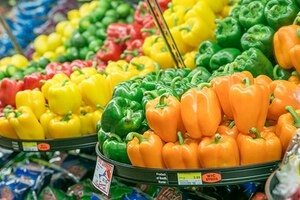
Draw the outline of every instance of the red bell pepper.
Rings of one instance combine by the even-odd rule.
[[[8,78],[4,78],[1,83],[0,90],[0,100],[2,104],[4,107],[8,105],[15,106],[15,97],[17,93],[17,92],[22,91],[24,86],[24,82],[22,81],[20,81],[12,80]]]
[[[30,75],[26,75],[24,78],[24,90],[28,90],[26,89],[32,90],[36,88],[41,89],[41,88],[43,84],[39,81],[44,80],[48,80],[50,77],[46,75],[43,75],[39,73],[34,73]]]
[[[170,0],[157,0],[159,6],[163,14],[163,12],[168,8],[168,4],[172,1]]]
[[[135,13],[134,14],[134,21],[139,24],[142,25],[143,25],[143,21],[148,18],[152,18],[150,13],[149,13],[147,8],[147,4],[144,0],[144,2],[140,2],[136,9]]]
[[[71,69],[74,67],[77,67],[81,69],[83,68],[90,67],[93,65],[93,61],[91,60],[85,61],[87,60],[75,60],[71,62],[69,66],[64,66]]]
[[[128,33],[128,24],[114,23],[112,24],[110,24],[107,29],[107,40],[112,41],[116,43],[118,43],[122,50],[123,50],[127,47],[126,46],[125,42],[130,39],[131,39],[131,35],[129,34]]]
[[[141,39],[137,39],[133,41],[132,40],[131,44],[128,45],[130,46],[127,46],[126,50],[122,52],[121,58],[126,60],[127,62],[131,62],[130,61],[133,57],[137,57],[143,55],[143,51],[142,49],[143,41],[145,40]]]
[[[52,78],[55,74],[62,73],[67,74],[65,75],[70,76],[72,72],[72,67],[69,65],[72,63],[68,62],[66,62],[62,64],[60,63],[51,63],[47,65],[45,69],[46,73],[46,75],[50,78]]]
[[[141,39],[142,37],[141,29],[144,27],[142,26],[141,25],[137,23],[132,23],[134,24],[128,24],[127,29],[127,34],[131,36],[129,40],[126,41],[126,44],[127,46],[130,45],[131,42],[137,39]]]
[[[106,41],[106,42],[101,49],[97,52],[96,57],[97,60],[100,60],[106,63],[109,61],[117,61],[121,59],[120,55],[122,54],[122,50],[121,50],[120,46],[112,41]]]

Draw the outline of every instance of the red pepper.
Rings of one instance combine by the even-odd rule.
[[[106,42],[101,49],[97,52],[96,59],[107,63],[109,61],[117,61],[121,59],[120,55],[122,54],[122,50],[121,50],[120,46],[112,41],[106,41]]]
[[[126,46],[125,42],[130,39],[131,39],[132,36],[129,34],[128,33],[128,24],[114,23],[112,24],[110,24],[107,29],[107,39],[110,41],[114,41],[112,42],[118,43],[122,50],[123,50],[127,47]]]
[[[86,61],[84,60],[75,60],[73,61],[72,61],[68,67],[68,68],[72,69],[74,67],[78,67],[80,69],[88,67],[91,67],[93,65],[93,61],[91,60]]]
[[[135,13],[134,14],[134,21],[139,24],[142,25],[143,25],[143,21],[147,18],[152,18],[150,13],[149,13],[147,8],[147,4],[144,0],[144,2],[140,2],[136,9]]]
[[[131,42],[137,39],[141,39],[142,37],[141,29],[144,27],[142,26],[141,25],[137,23],[132,23],[134,24],[128,24],[127,29],[127,35],[130,35],[131,36],[129,40],[126,41],[126,45],[128,46]]]
[[[143,51],[142,49],[143,41],[145,40],[141,39],[137,39],[133,41],[132,40],[131,44],[128,45],[130,46],[127,46],[126,50],[122,52],[121,58],[126,60],[127,62],[131,62],[130,61],[133,57],[137,57],[143,55]]]
[[[157,0],[158,4],[159,5],[162,12],[162,13],[168,8],[168,4],[172,1],[170,0]]]
[[[23,90],[24,83],[25,82],[21,81],[12,80],[8,78],[4,78],[1,83],[0,90],[0,100],[1,102],[4,107],[8,105],[15,106],[15,97],[17,93],[18,92]]]
[[[36,88],[41,89],[41,88],[43,84],[39,81],[43,80],[47,80],[51,77],[49,77],[45,75],[43,75],[39,73],[34,73],[30,75],[26,75],[24,78],[24,90],[28,90],[26,89],[32,90]]]
[[[62,64],[60,63],[51,63],[47,65],[45,69],[46,73],[46,75],[50,78],[52,78],[55,74],[62,73],[67,74],[65,75],[70,76],[72,72],[72,67],[70,66],[71,64],[70,62],[66,62]]]

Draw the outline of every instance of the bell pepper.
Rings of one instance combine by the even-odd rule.
[[[160,42],[164,42],[163,38],[161,37],[163,36],[157,35],[154,35],[150,36],[145,39],[142,47],[144,55],[149,56],[150,56],[152,49],[152,47],[155,43]]]
[[[70,63],[67,62],[63,64],[57,63],[51,63],[46,66],[45,71],[46,71],[46,75],[51,78],[55,75],[59,73],[62,73],[68,76],[69,77],[72,72],[72,68],[70,67]]]
[[[259,84],[261,84],[269,86],[269,84],[273,83],[272,82],[272,79],[265,75],[260,75],[258,76],[254,79],[254,83]]]
[[[214,90],[217,96],[221,106],[223,112],[226,116],[229,119],[233,120],[233,113],[231,109],[229,98],[229,91],[232,85],[239,83],[241,83],[244,78],[250,78],[250,82],[253,83],[253,78],[252,74],[246,71],[245,72],[241,72],[235,73],[231,75],[216,77],[211,80],[212,87]]]
[[[47,76],[39,73],[32,73],[34,74],[24,76],[24,90],[32,90],[37,89],[35,88],[41,89],[41,88],[43,84],[39,81],[43,80],[47,80],[48,78]]]
[[[180,5],[173,6],[173,3],[168,4],[170,5],[168,9],[163,13],[163,16],[169,28],[172,28],[181,25],[183,22],[184,24],[185,7]]]
[[[12,80],[8,78],[4,78],[1,82],[0,89],[0,101],[4,107],[8,105],[14,106],[16,105],[15,98],[16,94],[20,91],[22,91],[24,86],[24,82],[22,81],[20,81]]]
[[[151,72],[149,73],[143,78],[141,83],[141,87],[147,91],[155,90],[157,85],[157,83],[160,79],[160,74],[162,73],[158,72]]]
[[[148,11],[147,4],[146,2],[140,2],[136,8],[136,10],[134,14],[134,20],[135,22],[140,24],[143,25],[143,23],[145,20],[152,19],[151,15]]]
[[[180,109],[180,102],[175,97],[164,94],[154,99],[149,101],[146,105],[146,110],[145,114],[150,128],[165,142],[177,142],[177,134],[178,130],[179,130],[185,133],[185,129],[182,121]]]
[[[8,114],[8,119],[11,126],[15,131],[19,139],[24,140],[41,140],[45,139],[45,134],[41,125],[38,120],[35,116],[33,112],[29,107],[25,106],[22,106],[18,108],[18,109],[10,111],[9,116]]]
[[[63,116],[57,116],[50,120],[48,126],[48,132],[50,137],[54,139],[57,138],[69,138],[78,137],[82,135],[81,132],[81,123],[80,119],[78,115],[72,114],[72,112],[68,112]]]
[[[204,67],[209,70],[211,70],[210,65],[209,65],[211,57],[219,51],[221,50],[221,47],[215,42],[211,40],[206,40],[199,45],[198,52],[195,57],[195,63],[197,67],[201,67],[200,66]]]
[[[96,59],[98,59],[105,62],[113,61],[117,61],[122,59],[121,58],[120,55],[122,54],[122,50],[120,46],[113,41],[109,41],[109,40],[103,45],[102,49],[99,50],[96,55]]]
[[[143,92],[144,90],[140,87],[140,83],[136,82],[135,82],[131,84],[128,82],[124,82],[119,84],[118,84],[114,89],[113,93],[112,98],[119,97],[121,97],[129,99],[134,101],[141,102],[143,97]]]
[[[199,84],[204,82],[208,82],[208,81],[211,76],[210,72],[205,68],[203,67],[197,67],[186,76],[186,80],[187,78],[190,84],[189,85],[195,86]]]
[[[271,96],[270,103],[268,111],[268,119],[277,120],[281,115],[286,113],[285,107],[289,105],[293,107],[295,109],[300,109],[300,103],[298,97],[298,95],[300,91],[300,86],[297,85],[291,82],[283,80],[276,80],[278,81],[274,81],[269,85],[270,89],[272,95]]]
[[[178,137],[178,141],[175,143],[170,142],[164,145],[162,151],[162,155],[166,168],[173,169],[199,169],[200,167],[197,154],[198,154],[197,149],[198,151],[198,142],[195,140],[188,138],[184,139],[181,132],[177,132]]]
[[[46,112],[43,113],[40,117],[40,123],[43,128],[45,134],[45,138],[48,139],[52,137],[49,134],[49,129],[48,131],[49,123],[49,122],[57,116],[56,114],[52,112],[48,109],[47,108]]]
[[[156,59],[151,59],[152,57],[151,58],[146,56],[141,56],[132,59],[129,64],[128,71],[133,71],[137,70],[138,74],[141,75],[145,75],[149,73],[149,72],[153,72],[157,69],[156,68],[155,66],[157,64],[153,61]],[[156,53],[159,54],[159,52]]]
[[[185,10],[184,21],[186,21],[191,18],[194,18],[205,19],[210,28],[215,29],[216,26],[214,20],[215,22],[216,17],[215,13],[213,11],[207,3],[208,2],[203,1],[199,1],[190,9]]]
[[[18,136],[13,128],[10,123],[8,117],[9,112],[8,112],[11,107],[12,106],[8,106],[3,109],[3,116],[0,116],[0,136],[7,138],[15,139],[19,139]]]
[[[129,70],[124,72],[120,71],[117,71],[110,74],[107,74],[106,79],[109,85],[110,90],[109,93],[109,98],[111,98],[113,90],[120,82],[129,80],[131,78],[137,74],[138,73],[133,70]]]
[[[142,56],[143,54],[142,45],[143,47],[143,40],[141,39],[137,39],[132,41],[131,42],[123,52],[121,55],[121,58],[125,59],[128,62],[135,57]]]
[[[116,97],[109,102],[105,108],[103,112],[101,120],[102,128],[104,131],[109,132],[115,133],[120,136],[124,136],[128,134],[129,132],[138,130],[140,128],[141,124],[144,119],[144,113],[141,104],[135,101],[120,97]]]
[[[300,116],[300,110],[294,110],[292,106],[286,106],[286,109],[288,113],[284,114],[279,117],[278,122],[276,129],[276,134],[279,138],[281,142],[282,148],[282,152],[285,153],[287,149],[289,144],[292,139],[298,128],[300,128],[300,119],[299,114]]]
[[[103,129],[101,127],[101,123],[99,123],[99,130],[98,128],[97,133],[99,148],[100,152],[104,153],[103,152],[103,146],[104,142],[108,139],[108,135],[112,133],[103,131]]]
[[[259,1],[254,1],[248,4],[243,4],[240,9],[239,11],[239,15],[238,17],[239,21],[244,28],[248,29],[254,26],[255,25],[262,24],[260,25],[267,24],[264,14],[265,2]]]
[[[192,88],[182,95],[181,100],[181,113],[182,119],[188,135],[192,138],[197,139],[201,139],[202,136],[212,136],[216,131],[221,121],[221,108],[216,94],[212,88],[210,88],[210,84],[205,83],[198,85],[198,88]]]
[[[209,26],[207,22],[203,19],[195,18],[191,18],[181,25],[179,30],[181,31],[181,34],[184,41],[189,46],[197,48],[199,44],[205,40],[212,39],[213,37],[213,29],[207,27],[209,27]]]
[[[49,88],[54,85],[57,84],[61,84],[65,81],[64,80],[68,79],[68,76],[64,74],[56,74],[56,75],[46,81],[47,80],[42,80],[40,81],[43,85],[41,89],[42,93],[43,93],[45,98],[48,100],[48,96]]]
[[[197,0],[188,0],[184,1],[178,0],[172,0],[172,4],[175,6],[184,6],[185,9],[191,8],[195,5],[196,1]]]
[[[265,7],[264,14],[268,23],[275,31],[279,29],[280,27],[292,24],[297,15],[297,14],[300,10],[294,1],[278,0],[272,0],[268,1]]]
[[[216,21],[217,25],[214,35],[217,40],[219,45],[225,47],[231,47],[240,48],[240,40],[242,36],[243,32],[242,26],[239,24],[238,20],[232,17],[228,17],[222,20],[217,19]]]
[[[237,5],[233,6],[229,12],[229,16],[228,14],[229,17],[233,17],[237,19],[239,19],[239,15],[242,7],[242,5],[236,4]]]
[[[107,40],[117,42],[116,40],[121,40],[126,37],[126,39],[128,35],[127,32],[128,28],[128,24],[116,23],[111,23],[107,28],[106,33],[107,31]],[[123,43],[125,46],[125,41]],[[128,39],[130,39],[129,37]]]
[[[291,82],[295,83],[297,86],[300,82],[300,74],[296,71],[294,71],[294,73],[293,71],[291,75],[288,79],[288,81]]]
[[[98,132],[99,126],[100,124],[101,126],[101,122],[102,114],[104,109],[105,108],[99,105],[95,106],[97,107],[95,111],[94,109],[92,121],[93,121],[93,127],[95,127],[96,132]]]
[[[40,117],[46,110],[46,102],[44,96],[42,92],[38,90],[23,90],[25,91],[21,91],[16,94],[16,107],[18,108],[22,106],[26,106],[31,108],[38,120]]]
[[[174,67],[174,63],[171,55],[168,48],[167,47],[165,42],[155,42],[157,43],[153,44],[150,54],[150,58],[157,62],[159,66],[163,69]]]
[[[186,53],[183,58],[184,63],[186,67],[186,68],[193,69],[196,67],[195,64],[194,60],[195,60],[196,51],[193,51]]]
[[[96,126],[94,126],[94,120],[93,122],[94,116],[94,111],[92,107],[90,106],[81,106],[80,109],[80,115],[79,115],[81,127],[81,134],[84,135],[88,135],[94,133],[96,133]]]
[[[226,135],[231,137],[235,139],[237,138],[239,132],[236,126],[235,127],[235,123],[236,122],[232,121],[229,123],[230,122],[226,122],[220,125],[219,126],[217,130],[217,134],[218,133],[222,135]]]
[[[174,40],[175,42],[176,40],[176,44],[179,51],[182,55],[190,51],[191,49],[191,47],[187,45],[184,41],[182,37],[181,32],[179,29],[179,27],[175,27],[171,29],[170,30],[170,31]]]
[[[127,34],[129,38],[130,36],[130,39],[128,40],[126,40],[126,46],[129,46],[133,41],[137,40],[142,39],[142,36],[141,29],[144,27],[137,23],[130,23],[132,24],[127,24]]]
[[[102,148],[103,150],[103,154],[108,158],[122,163],[131,164],[127,154],[127,150],[126,146],[127,146],[126,142],[122,140],[119,136],[113,133],[109,133],[111,134],[108,134],[108,138],[104,141]]]
[[[113,61],[109,62],[105,69],[105,72],[108,74],[110,74],[117,71],[127,71],[128,69],[128,67],[129,63],[124,60],[119,60],[117,61]]]
[[[229,99],[231,108],[233,115],[234,120],[239,131],[246,134],[253,127],[257,128],[259,131],[263,130],[264,125],[267,117],[270,95],[269,87],[265,85],[257,84],[250,84],[250,79],[245,77],[242,84],[236,84],[232,86],[229,91]]]
[[[70,79],[73,83],[78,84],[85,79],[93,75],[97,74],[97,70],[93,67],[89,67],[83,68],[81,69],[77,67],[74,67],[72,68],[73,72],[70,76]]]
[[[146,24],[141,30],[142,35],[142,39],[147,39],[145,38],[150,37],[154,35],[159,35],[159,30],[155,27],[155,23],[153,26],[152,23],[150,24]]]
[[[162,156],[162,149],[164,144],[160,137],[153,132],[151,131],[146,131],[143,135],[133,132],[129,133],[126,138],[126,141],[128,141],[127,146],[127,153],[130,160],[133,166],[139,167],[154,168],[165,168]]]
[[[297,72],[300,72],[300,63],[299,59],[300,53],[300,44],[298,45],[296,45],[290,49],[290,58],[293,65]],[[299,30],[300,32],[300,29]]]
[[[212,168],[231,167],[235,167],[240,165],[240,159],[238,146],[236,141],[232,137],[225,135],[215,134],[210,137],[204,137],[199,144],[198,151],[198,158],[202,167],[205,168]]]
[[[241,54],[241,52],[239,49],[233,48],[224,48],[216,53],[212,56],[209,63],[210,69],[210,71],[212,71],[216,70],[222,66],[224,66],[229,63],[233,62],[237,56]]]
[[[246,165],[263,163],[280,160],[281,156],[282,150],[279,138],[272,132],[265,132],[267,131],[260,132],[255,128],[251,128],[250,131],[253,135],[248,135],[241,133],[238,136],[237,140],[240,151],[241,165]]]
[[[278,63],[282,68],[287,69],[293,68],[294,66],[292,62],[290,54],[290,50],[295,46],[299,44],[300,44],[300,40],[297,33],[300,27],[300,26],[296,25],[291,25],[287,26],[284,26],[279,29],[274,35],[273,41],[274,45],[274,50],[276,59]]]
[[[206,0],[202,0],[204,1],[209,5],[214,12],[215,13],[221,13],[224,7],[228,4],[229,0],[220,0],[214,1]]]
[[[288,80],[292,74],[292,71],[290,70],[285,69],[281,67],[278,65],[276,65],[273,70],[273,76],[274,80]]]
[[[80,91],[78,87],[75,83],[70,82],[70,80],[66,78],[62,84],[57,84],[53,85],[49,88],[48,95],[48,102],[50,110],[57,114],[61,115],[65,115],[66,114],[70,111],[74,113],[78,113],[81,103],[81,98]]]
[[[269,59],[258,49],[256,48],[251,48],[245,51],[234,60],[234,62],[236,62],[238,67],[235,69],[238,71],[250,71],[253,75],[255,77],[262,74],[269,76],[271,79],[273,76],[273,66]]]

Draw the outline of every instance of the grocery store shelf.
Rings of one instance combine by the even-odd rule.
[[[277,169],[276,171],[272,173],[270,177],[268,179],[265,185],[265,191],[268,199],[271,200],[277,200],[281,199],[280,197],[273,194],[272,195],[272,191],[279,182],[276,176],[276,173]]]
[[[179,170],[157,169],[144,168],[136,167],[111,160],[105,157],[99,150],[97,143],[96,148],[97,155],[104,161],[113,165],[114,165],[114,170],[113,174],[120,179],[128,182],[137,183],[141,183],[153,185],[170,186],[207,186],[212,186],[231,185],[257,181],[263,181],[267,180],[274,170],[276,170],[280,161],[271,162],[260,164],[250,165],[237,167],[227,168],[204,169],[186,170]]]
[[[69,150],[86,148],[93,147],[96,145],[97,141],[97,134],[94,134],[90,135],[73,138],[57,139],[35,140],[18,140],[6,138],[0,136],[0,147],[7,149],[9,149],[15,151],[35,152],[56,151],[65,151]]]

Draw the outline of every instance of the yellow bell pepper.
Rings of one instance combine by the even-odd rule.
[[[26,106],[22,106],[17,109],[12,111],[9,113],[8,118],[10,124],[13,128],[20,139],[27,140],[40,140],[45,139],[45,136],[44,131],[41,125],[31,109],[32,108],[30,108]]]
[[[96,69],[92,67],[88,67],[81,69],[80,69],[76,67],[77,68],[73,68],[73,72],[70,76],[71,81],[76,84],[78,84],[83,80],[89,77],[89,76],[97,74],[97,70]]]
[[[130,73],[128,70],[127,72],[117,71],[107,75],[106,78],[107,80],[110,85],[110,98],[111,98],[114,87],[120,83],[121,82],[129,80],[132,77],[138,74],[138,71],[134,70],[130,70]]]
[[[68,138],[77,137],[81,136],[81,123],[80,119],[78,115],[72,114],[72,112],[68,112],[65,116],[58,116],[50,120],[48,127],[49,135],[52,138]]]
[[[42,125],[45,135],[46,138],[51,138],[51,136],[49,134],[49,129],[48,131],[49,123],[49,122],[57,116],[56,114],[52,112],[48,109],[47,111],[40,116],[40,124]]]
[[[96,110],[94,111],[93,120],[93,127],[97,128],[96,127],[98,123],[100,119],[101,121],[103,111],[104,109],[104,107],[103,107],[99,105],[98,105]]]
[[[154,60],[147,56],[139,56],[141,57],[136,57],[131,60],[128,69],[128,71],[138,71],[138,74],[141,75],[145,75],[149,73],[149,72],[153,72],[156,71],[155,62]]]
[[[107,67],[105,68],[105,72],[109,74],[117,71],[127,71],[127,70],[129,63],[128,63],[124,60],[120,60],[115,62],[113,61],[108,63]]]
[[[18,108],[22,106],[27,106],[31,108],[38,120],[40,117],[46,110],[46,105],[45,107],[46,102],[44,96],[42,92],[38,90],[25,90],[17,93],[15,98],[16,100],[16,107]]]
[[[52,77],[52,79],[47,80],[42,87],[41,90],[44,95],[44,96],[48,101],[48,93],[49,89],[52,85],[59,84],[63,83],[64,80],[68,79],[68,76],[62,73],[60,74],[56,74],[56,75]]]
[[[162,37],[159,35],[153,35],[151,36],[150,36],[145,39],[142,47],[144,55],[149,56],[150,56],[152,49],[152,47],[155,43],[163,41],[162,42],[164,41]]]
[[[173,27],[175,28],[170,29],[170,31],[174,40],[175,40],[176,44],[178,49],[181,54],[182,55],[183,55],[191,50],[191,47],[186,44],[183,39],[181,35],[181,33],[178,27]]]
[[[53,85],[49,88],[48,95],[48,102],[50,110],[55,113],[60,115],[64,115],[71,111],[71,112],[76,113],[78,112],[81,104],[81,96],[80,91],[78,87],[75,83],[70,82],[69,79],[64,79],[66,80],[62,83],[57,84]]]
[[[185,9],[186,9],[185,7],[180,5],[174,7],[172,3],[169,3],[170,7],[163,13],[164,18],[169,28],[175,27],[182,24],[184,21]]]
[[[229,0],[213,0],[215,1],[209,0],[202,0],[200,1],[205,1],[211,8],[214,12],[214,13],[218,13],[222,12],[222,11],[227,4],[228,4]]]
[[[182,37],[185,43],[193,47],[198,47],[199,44],[205,40],[212,39],[214,34],[212,29],[208,28],[209,27],[206,22],[202,19],[196,18],[190,18],[190,19],[180,26],[180,29]]]
[[[173,5],[176,6],[180,5],[185,7],[186,8],[190,8],[194,6],[196,4],[196,0],[172,0]]]
[[[190,52],[189,52],[185,54],[183,59],[186,67],[192,69],[196,68],[195,67],[195,61],[194,61],[196,53],[197,53],[196,51],[192,51]]]
[[[5,112],[6,107],[3,112],[4,112],[4,116],[0,117],[0,136],[8,138],[17,139],[19,139],[18,136],[13,128],[10,124],[8,118],[8,114],[9,113]]]
[[[185,23],[187,21],[191,18],[198,18],[204,20],[208,24],[211,29],[215,29],[216,27],[215,21],[216,17],[216,16],[213,11],[208,4],[204,1],[200,1],[191,8],[193,9],[188,10],[185,15],[184,18]]]
[[[155,62],[157,62],[160,67],[160,68],[164,69],[174,67],[174,63],[171,55],[165,43],[163,42],[157,42],[152,46],[152,50],[150,56]]]
[[[96,126],[94,126],[94,114],[95,114],[92,107],[90,106],[82,106],[80,109],[80,116],[81,130],[81,134],[84,135],[88,135],[94,133],[96,133]]]

